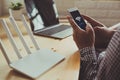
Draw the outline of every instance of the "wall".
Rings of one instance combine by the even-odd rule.
[[[2,15],[2,10],[1,9],[2,9],[0,4],[0,16]]]
[[[1,0],[3,3],[3,8],[2,6],[3,10],[2,8],[3,12],[3,16],[4,15],[8,14],[8,10],[11,3],[12,2],[22,2],[20,3],[24,4],[24,0]]]
[[[110,26],[119,22],[120,22],[120,1],[114,0],[116,1],[112,0],[114,1],[109,0],[111,1],[106,0],[108,1],[100,0],[55,0],[55,1],[57,5],[58,11],[60,16],[66,15],[68,14],[67,9],[73,7],[78,7],[81,13],[84,14],[88,15],[100,21],[108,26]],[[9,1],[14,1],[19,1],[23,3],[25,1],[21,0],[11,0],[7,1],[9,0],[2,0],[4,1],[4,5],[3,9],[4,7],[3,11],[4,9],[4,14],[7,14],[8,12],[8,5],[10,4]],[[25,11],[26,10],[22,11],[25,12]]]
[[[2,16],[2,10],[3,8],[2,9],[3,5],[2,6],[3,1],[1,0],[0,1],[0,16]]]
[[[84,14],[88,15],[98,20],[108,26],[111,26],[119,22],[120,22],[120,0],[118,1],[113,1],[115,0],[111,1],[97,0],[90,1],[92,0],[85,0],[87,1],[83,0],[61,0],[63,1],[59,0],[54,0],[56,1],[59,12],[60,15],[64,15],[68,14],[66,10],[69,8],[74,7],[78,7],[81,13]]]

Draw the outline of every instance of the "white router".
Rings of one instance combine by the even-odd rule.
[[[21,16],[22,22],[23,22],[28,33],[36,49],[36,52],[31,52],[26,43],[20,30],[19,29],[17,24],[12,16],[9,17],[10,20],[13,25],[14,28],[18,34],[19,37],[22,42],[24,47],[26,50],[28,54],[26,57],[22,57],[19,51],[12,35],[5,20],[3,19],[0,20],[3,26],[3,28],[4,28],[11,43],[15,51],[17,56],[18,56],[18,60],[13,62],[10,60],[8,55],[7,54],[7,50],[6,50],[4,45],[1,40],[0,38],[0,46],[4,56],[5,57],[7,62],[10,67],[19,72],[23,73],[23,74],[28,76],[34,79],[35,79],[45,72],[47,71],[57,64],[65,59],[65,57],[64,56],[54,52],[50,50],[44,49],[40,49],[37,43],[34,38],[32,33],[29,28],[29,25],[28,25],[26,20],[23,14],[22,16]]]

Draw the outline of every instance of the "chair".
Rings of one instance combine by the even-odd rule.
[[[27,56],[23,57],[21,55],[18,49],[16,44],[17,44],[14,39],[14,38],[11,33],[9,29],[5,19],[2,19],[0,20],[5,31],[11,43],[18,58],[18,60],[13,62],[12,60],[11,62],[11,60],[7,54],[8,53],[5,47],[5,46],[1,40],[0,39],[0,43],[1,51],[2,51],[5,58],[9,66],[13,69],[17,71],[34,79],[35,79],[53,67],[57,64],[65,59],[65,57],[64,56],[54,52],[50,50],[44,49],[40,49],[40,48],[35,40],[33,35],[29,28],[29,25],[28,25],[26,20],[24,16],[25,15],[21,15],[21,19],[25,27],[28,34],[36,49],[36,51],[34,52],[31,51],[26,43],[26,42],[23,35],[22,34],[13,16],[10,16],[9,19],[17,33],[19,38],[21,41],[25,49],[28,54]]]

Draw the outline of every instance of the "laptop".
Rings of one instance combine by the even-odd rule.
[[[50,37],[61,39],[62,39],[71,35],[72,34],[72,30],[71,26],[67,25],[60,24],[58,17],[58,14],[55,2],[52,0],[24,0],[25,2],[26,8],[30,21],[31,28],[34,34],[36,35],[40,35]]]

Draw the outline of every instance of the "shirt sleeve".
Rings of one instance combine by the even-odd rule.
[[[105,53],[103,53],[97,54],[97,53],[94,47],[86,47],[80,50],[81,58],[80,63],[81,61],[80,67],[79,76],[79,80],[94,80],[97,74],[98,70],[98,69],[100,62],[104,56]]]

